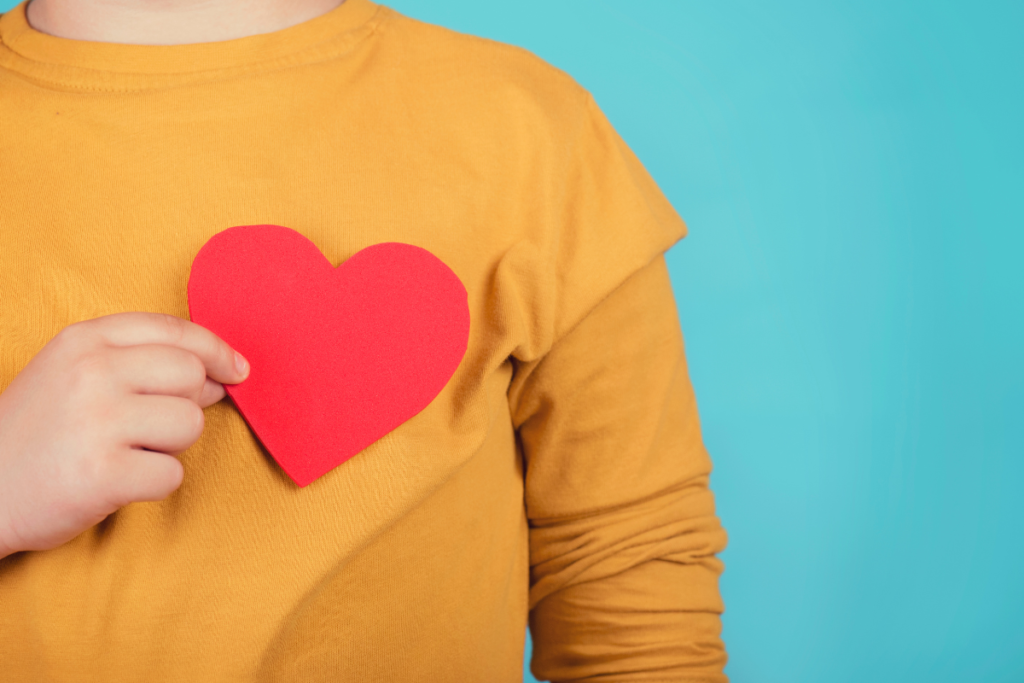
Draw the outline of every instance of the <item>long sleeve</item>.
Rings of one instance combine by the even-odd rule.
[[[688,376],[681,331],[664,257],[658,256],[611,292],[541,358],[518,366],[509,396],[524,455],[531,566],[530,623],[534,641],[533,673],[540,679],[555,681],[724,681],[725,650],[720,638],[720,618],[723,608],[717,584],[723,565],[715,556],[727,543],[708,486],[711,462],[702,443],[695,400]]]

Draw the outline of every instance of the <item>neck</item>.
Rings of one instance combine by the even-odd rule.
[[[58,37],[89,41],[150,45],[170,45],[222,41],[280,30],[317,17],[339,6],[345,0],[30,0],[27,9],[28,22],[37,30]]]

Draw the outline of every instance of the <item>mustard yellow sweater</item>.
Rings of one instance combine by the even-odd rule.
[[[724,681],[717,554],[726,543],[708,487],[710,461],[704,449],[663,252],[685,234],[684,224],[584,90],[569,77],[519,49],[425,25],[367,0],[350,0],[324,16],[278,32],[218,43],[163,47],[91,43],[51,37],[30,28],[21,5],[0,18],[0,390],[64,325],[118,311],[159,311],[187,317],[186,285],[193,256],[212,235],[234,225],[278,223],[303,233],[336,265],[368,245],[395,240],[427,248],[452,268],[467,288],[472,323],[467,354],[449,384],[423,412],[304,489],[296,486],[264,451],[228,399],[210,408],[202,440],[182,455],[186,481],[167,501],[129,505],[67,544],[51,551],[19,553],[0,561],[0,681],[468,681],[520,682],[526,621],[535,639],[534,673],[558,681]]]

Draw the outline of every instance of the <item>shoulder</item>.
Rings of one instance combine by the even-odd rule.
[[[393,67],[391,72],[410,92],[424,95],[458,118],[475,117],[480,124],[490,122],[552,128],[555,134],[567,134],[585,116],[591,95],[569,75],[526,49],[492,40],[462,33],[409,18],[385,7],[387,15],[381,27],[380,41],[382,61]]]

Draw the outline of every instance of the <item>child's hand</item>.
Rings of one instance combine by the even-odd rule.
[[[221,383],[239,383],[249,374],[246,361],[209,330],[173,316],[143,313],[122,313],[68,326],[46,345],[0,395],[0,558],[21,550],[44,550],[60,545],[130,502],[162,500],[181,484],[184,468],[174,456],[198,440],[204,424],[203,409],[225,395]]]

